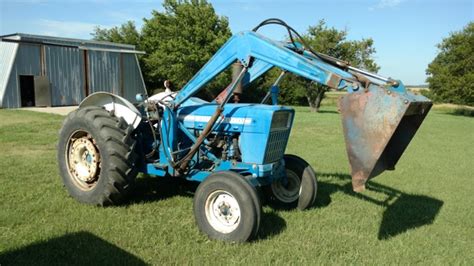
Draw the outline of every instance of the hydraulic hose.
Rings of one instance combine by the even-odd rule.
[[[282,20],[277,18],[270,18],[263,21],[255,27],[252,31],[256,32],[260,28],[266,25],[274,24],[283,26],[287,29],[290,39],[293,45],[297,48],[297,46],[294,40],[293,33],[297,36],[299,40],[305,48],[315,56],[325,62],[342,69],[346,71],[350,71],[354,72],[376,79],[383,81],[393,86],[398,86],[399,82],[391,78],[386,78],[376,74],[360,69],[351,66],[350,62],[344,61],[325,54],[314,51],[311,46],[308,45],[306,41],[297,31]],[[355,75],[357,79],[361,75]],[[366,82],[363,79],[362,82]]]
[[[351,63],[338,59],[337,59],[328,55],[322,54],[315,51],[311,48],[306,41],[297,31],[282,20],[277,18],[271,18],[263,21],[255,27],[252,31],[256,32],[260,28],[266,25],[274,24],[283,26],[287,29],[290,39],[293,45],[297,48],[297,46],[294,40],[293,33],[298,37],[298,39],[303,45],[306,49],[320,59],[335,66],[346,69]]]
[[[198,152],[199,148],[204,141],[207,136],[211,133],[213,127],[224,110],[224,106],[230,98],[233,92],[241,81],[248,69],[247,67],[243,67],[242,71],[240,73],[237,78],[233,81],[229,89],[227,94],[222,102],[217,106],[216,110],[206,125],[206,126],[197,139],[187,154],[176,164],[178,167],[178,171],[181,173],[185,172],[187,168],[189,163],[194,155]]]
[[[194,144],[191,148],[189,152],[183,158],[179,163],[179,172],[184,172],[187,168],[190,161],[194,155],[199,149],[200,145],[203,143],[204,139],[208,136],[217,120],[220,116],[222,113],[223,109],[219,105],[211,118],[202,132],[199,136]]]

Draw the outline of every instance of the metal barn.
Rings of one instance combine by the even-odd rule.
[[[95,41],[32,35],[17,33],[0,37],[0,108],[14,108],[30,106],[60,106],[77,105],[87,96],[95,92],[102,91],[110,92],[121,96],[135,103],[135,94],[145,92],[145,86],[137,57],[142,52],[136,51],[134,45],[128,45]]]

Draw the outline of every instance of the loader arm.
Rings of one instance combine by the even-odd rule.
[[[226,42],[207,63],[180,91],[176,96],[173,105],[178,106],[185,101],[194,95],[208,82],[224,70],[231,64],[236,61],[240,61],[244,66],[250,68],[245,77],[244,82],[251,82],[275,66],[313,81],[330,87],[336,89],[346,89],[349,91],[357,90],[361,85],[354,75],[350,73],[325,62],[318,58],[298,53],[282,43],[274,41],[254,32],[246,31],[235,35]]]
[[[351,167],[353,187],[355,191],[362,191],[365,187],[365,182],[386,170],[392,170],[407,147],[432,105],[431,101],[424,96],[411,94],[405,88],[402,82],[379,76],[351,66],[345,62],[314,51],[302,49],[293,41],[289,44],[273,41],[253,31],[245,31],[231,37],[193,78],[179,91],[171,104],[171,109],[177,109],[183,103],[198,92],[208,82],[236,61],[240,62],[243,67],[238,80],[234,81],[226,90],[225,99],[218,107],[215,113],[200,137],[179,165],[182,172],[186,169],[189,161],[202,144],[202,140],[209,132],[233,91],[237,82],[243,82],[244,86],[262,75],[274,66],[334,89],[340,90],[344,89],[348,91],[347,95],[340,97],[339,108],[341,114],[347,153]],[[382,80],[383,84],[374,83],[373,79]],[[172,141],[171,150],[175,147]]]

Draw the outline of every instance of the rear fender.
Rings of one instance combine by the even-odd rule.
[[[90,106],[94,106],[103,107],[110,112],[114,114],[114,116],[123,118],[125,121],[135,129],[137,128],[140,123],[142,118],[141,114],[135,106],[127,100],[117,95],[112,94],[107,92],[97,92],[92,94],[87,97],[80,103],[79,108]]]

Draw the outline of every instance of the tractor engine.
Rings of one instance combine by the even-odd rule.
[[[222,160],[233,160],[239,162],[259,164],[268,164],[281,160],[284,154],[290,133],[294,115],[294,110],[288,107],[257,104],[227,104],[225,109],[222,115],[216,123],[206,142],[207,148],[217,157]],[[184,127],[191,132],[197,137],[204,128],[214,112],[216,108],[216,103],[201,104],[197,105],[190,105],[181,107],[178,113],[178,120],[183,123]]]

